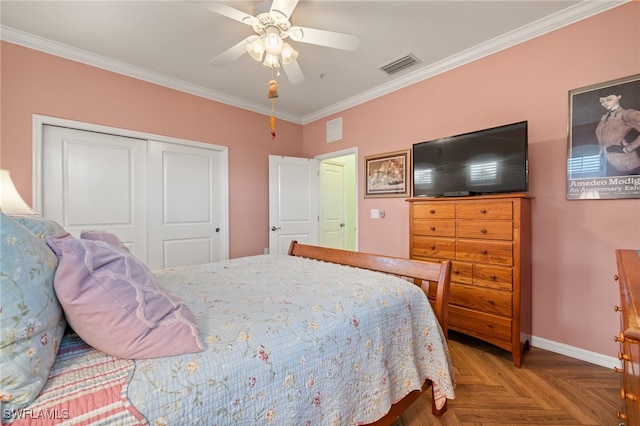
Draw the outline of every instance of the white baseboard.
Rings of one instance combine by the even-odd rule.
[[[615,357],[612,357],[570,346],[565,344],[538,337],[532,336],[530,344],[535,347],[570,357],[608,368],[621,367],[621,363],[619,359]]]

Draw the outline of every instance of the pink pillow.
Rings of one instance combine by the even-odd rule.
[[[112,246],[106,242],[77,239],[67,233],[55,236],[47,236],[45,240],[60,260],[54,279],[54,288],[70,325],[85,342],[106,353],[123,358],[133,359],[163,357],[203,351],[203,347],[192,311],[179,298],[158,285],[148,269],[130,253]]]
[[[124,250],[129,251],[129,250],[121,241],[115,234],[106,231],[100,230],[82,230],[80,237],[82,239],[97,241],[103,241],[108,243],[116,247],[120,248]]]

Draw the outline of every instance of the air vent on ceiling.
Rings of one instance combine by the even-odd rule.
[[[413,54],[409,54],[388,64],[381,67],[380,66],[380,70],[390,75],[396,73],[414,65],[420,62]]]

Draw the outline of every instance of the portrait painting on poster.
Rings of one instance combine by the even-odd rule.
[[[640,74],[639,74],[569,91],[569,125],[567,167],[567,200],[640,198]]]
[[[365,157],[365,187],[364,198],[399,197],[408,197],[410,194],[410,186],[409,171],[411,166],[410,159],[410,154],[411,150],[402,150],[393,152]]]

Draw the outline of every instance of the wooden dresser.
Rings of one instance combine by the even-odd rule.
[[[619,284],[621,306],[615,308],[621,313],[621,333],[614,339],[620,342],[620,351],[618,356],[622,363],[622,369],[615,369],[622,374],[621,387],[622,410],[618,412],[618,418],[623,419],[627,425],[640,425],[640,282],[640,250],[616,250],[617,274],[615,278]]]
[[[449,259],[453,262],[449,303],[449,328],[478,338],[511,352],[515,367],[521,367],[523,349],[528,349],[531,327],[531,198],[523,194],[506,194],[500,195],[447,198],[410,198],[410,258],[427,260]]]

